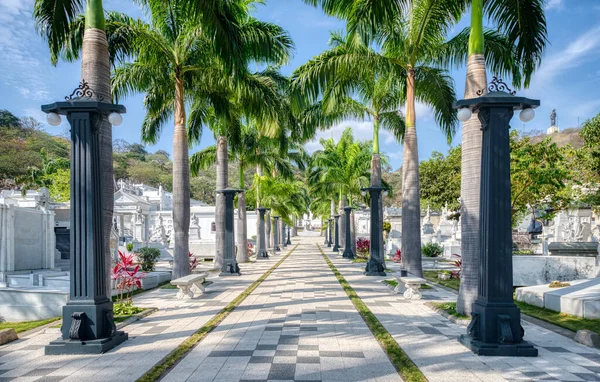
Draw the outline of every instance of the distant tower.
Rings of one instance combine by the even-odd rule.
[[[559,129],[557,125],[557,118],[556,109],[553,109],[550,115],[550,119],[551,125],[552,126],[547,129],[547,134],[549,135],[560,132],[559,131]]]

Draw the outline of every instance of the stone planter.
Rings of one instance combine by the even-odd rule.
[[[443,280],[450,280],[451,276],[452,275],[448,273],[444,273],[440,272],[438,274],[438,279]]]

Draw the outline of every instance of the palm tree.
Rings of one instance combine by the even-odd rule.
[[[249,168],[259,166],[269,172],[276,170],[279,175],[285,179],[293,179],[293,172],[290,163],[279,155],[276,143],[273,139],[263,136],[259,136],[258,132],[252,125],[244,125],[242,128],[240,142],[229,147],[228,159],[237,162],[239,167],[239,189],[244,190],[238,195],[237,238],[237,262],[248,262],[247,233],[246,198],[246,191],[245,173]],[[206,169],[218,163],[216,158],[217,146],[214,145],[192,155],[191,160],[192,175],[196,175],[199,169]]]
[[[313,117],[322,128],[330,127],[333,123],[350,118],[367,119],[373,122],[373,134],[371,164],[371,186],[381,187],[381,164],[379,138],[381,128],[388,130],[400,141],[404,133],[405,125],[401,110],[404,98],[402,80],[385,72],[379,72],[376,67],[363,68],[360,72],[355,72],[355,63],[344,65],[344,58],[359,60],[361,55],[378,55],[358,34],[342,35],[338,33],[332,33],[330,43],[331,49],[314,58],[296,70],[294,76],[294,82],[301,92],[308,92],[311,99],[317,98],[322,89],[323,101],[317,103],[323,110],[313,109],[320,117]],[[322,75],[334,77],[334,82],[326,84],[324,88],[320,88],[319,79]],[[340,198],[340,212],[347,205],[343,194]],[[380,225],[383,221],[382,200],[380,200],[379,213]],[[332,69],[335,73],[324,73]]]
[[[55,66],[60,57],[68,61],[73,61],[81,58],[81,79],[86,81],[96,95],[111,101],[110,67],[117,59],[127,57],[133,48],[123,27],[130,19],[122,15],[111,13],[105,18],[102,0],[35,0],[33,13],[38,31],[49,45],[51,61]],[[221,0],[208,0],[194,1],[189,0],[180,2],[188,6],[188,11],[198,17],[206,31],[206,35],[214,35],[217,42],[217,54],[231,65],[235,62],[229,58],[237,56],[238,44],[242,39],[235,15],[239,15],[243,0],[225,3]],[[106,118],[102,118],[99,123],[100,133],[100,159],[103,170],[102,183],[103,224],[107,294],[110,294],[110,273],[112,257],[110,251],[110,238],[114,201],[112,142],[112,127]],[[143,5],[148,6],[152,3],[160,3],[154,0],[138,0]]]
[[[523,0],[516,3],[504,0],[494,0],[485,2],[481,0],[471,0],[471,25],[447,43],[445,49],[449,53],[442,56],[447,61],[442,64],[449,64],[459,67],[467,63],[467,72],[464,98],[476,98],[478,90],[487,93],[486,64],[495,73],[503,75],[512,75],[513,85],[517,87],[529,85],[533,73],[540,63],[543,51],[547,42],[547,34],[543,0]],[[457,304],[457,311],[462,314],[469,315],[477,295],[479,260],[479,219],[481,148],[482,140],[481,125],[476,112],[470,119],[463,123],[462,136],[461,207],[461,252],[462,260],[461,283]],[[494,30],[483,28],[484,14],[498,27]]]
[[[235,82],[240,78],[247,78],[247,61],[252,58],[262,63],[266,58],[287,56],[290,42],[288,37],[279,27],[250,18],[246,12],[248,1],[221,2],[219,10],[232,7],[224,12],[232,15],[231,30],[229,34],[210,33],[203,23],[206,19],[202,10],[196,11],[195,3],[183,0],[167,1],[144,1],[149,11],[150,24],[139,22],[132,26],[128,36],[135,55],[134,62],[122,65],[115,70],[113,89],[116,95],[126,95],[136,92],[146,92],[145,103],[147,111],[142,127],[142,137],[145,142],[154,143],[158,140],[162,127],[174,115],[175,128],[173,142],[173,224],[175,241],[173,277],[177,278],[189,273],[188,259],[189,247],[190,202],[189,161],[188,149],[190,140],[197,141],[201,135],[201,127],[206,120],[207,110],[213,110],[222,123],[235,121],[231,100]],[[235,49],[225,49],[230,53],[222,57],[224,47],[234,45]],[[190,117],[186,118],[186,102],[190,107]],[[224,40],[215,40],[216,36]]]
[[[454,133],[456,124],[456,114],[452,107],[455,97],[452,80],[446,71],[436,65],[433,58],[444,42],[445,36],[449,29],[459,18],[465,7],[452,0],[433,1],[425,0],[412,1],[409,7],[391,17],[382,16],[381,22],[373,26],[371,31],[358,21],[356,29],[352,25],[352,12],[361,12],[349,6],[346,13],[341,7],[331,9],[323,2],[326,11],[340,14],[348,19],[350,30],[359,30],[375,39],[382,48],[378,51],[371,49],[362,49],[358,52],[352,50],[344,51],[316,60],[312,73],[305,81],[305,87],[313,97],[326,89],[328,84],[333,84],[338,89],[335,94],[353,95],[356,84],[349,78],[371,78],[373,73],[391,82],[405,102],[404,156],[403,169],[402,237],[403,261],[408,271],[416,275],[422,275],[420,243],[420,218],[418,160],[416,128],[415,101],[420,101],[432,107],[438,124],[449,140]],[[376,8],[375,2],[369,2],[366,6]],[[367,40],[362,46],[371,46],[371,41]]]
[[[336,144],[332,139],[319,141],[323,148],[313,153],[311,164],[307,177],[307,181],[310,187],[311,195],[316,196],[311,205],[311,211],[320,211],[319,205],[331,200],[331,195],[335,195],[338,202],[344,199],[352,205],[353,198],[360,196],[361,188],[365,187],[371,182],[369,170],[369,160],[372,156],[371,142],[358,142],[354,140],[351,128],[344,129],[341,139]],[[340,224],[341,238],[345,233],[345,222],[343,230]],[[351,232],[355,231],[354,222],[352,218]],[[344,245],[354,245],[354,239],[349,244],[344,241]],[[387,157],[382,157],[384,165],[387,161]],[[323,211],[322,215],[327,215],[326,211]]]

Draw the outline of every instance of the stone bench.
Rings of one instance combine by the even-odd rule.
[[[397,293],[401,293],[404,289],[403,297],[407,299],[421,299],[422,296],[419,290],[421,286],[426,283],[426,280],[422,278],[411,276],[400,276],[400,274],[394,275],[398,281],[398,284],[394,290]]]
[[[193,298],[198,294],[201,294],[205,292],[205,287],[203,284],[208,276],[208,272],[203,272],[182,277],[171,281],[171,285],[177,286],[179,290],[177,294],[177,299],[182,299],[186,297]]]

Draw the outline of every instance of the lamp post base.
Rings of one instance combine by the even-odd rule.
[[[351,247],[346,247],[343,253],[342,257],[348,259],[355,259],[355,255],[354,254],[350,248]]]
[[[334,247],[332,249],[333,252],[337,252],[339,251],[341,247],[337,245],[334,245]]]
[[[234,261],[230,262],[226,262],[223,266],[219,275],[220,276],[241,276],[240,269],[238,263]]]
[[[375,260],[374,260],[372,256],[366,266],[365,273],[363,273],[367,276],[386,276],[383,265],[379,262]]]
[[[65,340],[60,339],[49,343],[45,348],[45,355],[95,354],[100,354],[108,351],[122,343],[128,339],[128,334],[122,331],[118,331],[113,336],[101,339],[84,341],[80,340],[73,340],[69,339]]]
[[[264,260],[269,259],[269,255],[267,251],[265,250],[259,250],[256,257],[257,260]]]
[[[476,340],[467,334],[463,334],[457,340],[474,353],[481,356],[507,356],[530,357],[538,357],[538,349],[534,348],[533,345],[525,341],[515,344],[497,344],[484,343],[478,340]]]

